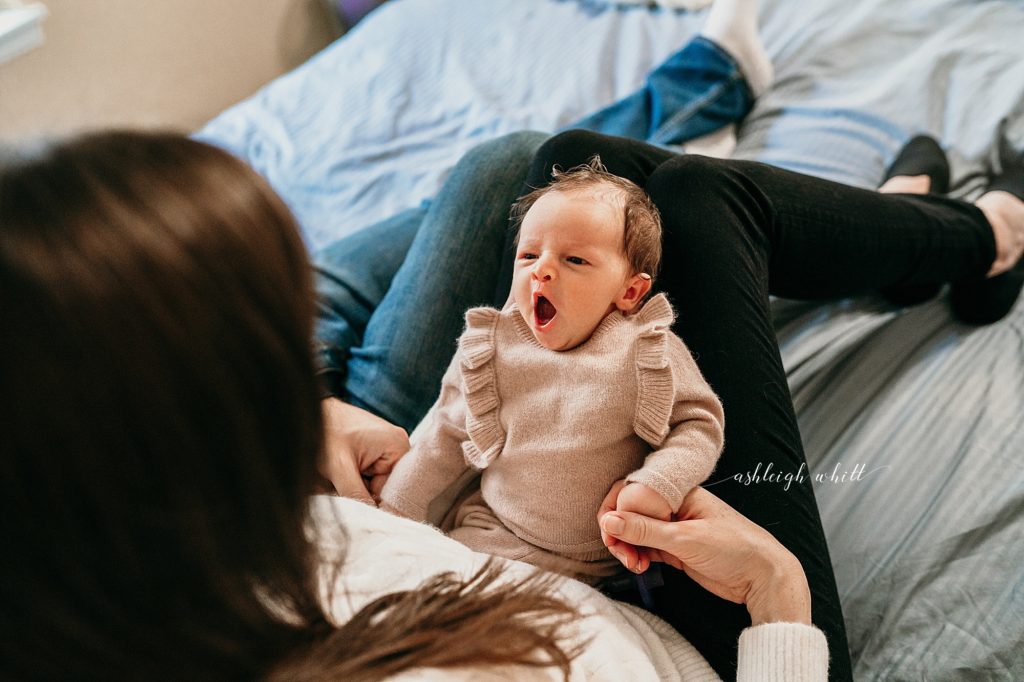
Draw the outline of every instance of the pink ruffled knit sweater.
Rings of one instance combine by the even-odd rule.
[[[481,473],[479,496],[500,524],[525,544],[577,561],[608,561],[609,555],[601,540],[595,513],[614,481],[621,479],[642,483],[659,492],[676,511],[688,491],[710,476],[722,448],[724,419],[721,404],[700,373],[684,343],[669,330],[675,316],[665,295],[656,295],[635,314],[609,313],[586,342],[569,351],[557,352],[540,346],[516,307],[469,309],[458,349],[444,377],[439,398],[417,430],[411,451],[398,463],[382,493],[382,508],[410,518],[437,521],[427,510],[473,469]],[[472,546],[476,550],[510,556],[507,546]],[[531,560],[526,553],[508,557]]]

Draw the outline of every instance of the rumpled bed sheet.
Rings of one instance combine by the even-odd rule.
[[[953,322],[943,300],[900,311],[873,297],[821,305],[775,300],[778,332],[840,590],[857,680],[1021,680],[1024,670],[1024,302],[1002,323],[978,330]],[[475,143],[518,129],[555,130],[634,90],[649,70],[697,32],[705,15],[571,0],[393,0],[312,60],[211,121],[197,136],[232,150],[265,175],[297,214],[311,250],[431,197],[457,159]],[[957,193],[968,198],[979,193],[999,120],[1010,116],[1009,137],[1024,148],[1024,2],[945,0],[821,0],[811,3],[765,0],[760,13],[761,32],[776,69],[776,82],[741,127],[736,155],[863,187],[874,187],[908,135],[925,130],[937,136],[950,151]]]

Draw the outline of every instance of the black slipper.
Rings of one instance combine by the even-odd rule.
[[[919,135],[908,141],[888,169],[883,182],[895,176],[909,176],[928,175],[930,179],[929,194],[944,195],[949,190],[950,172],[947,158],[941,147],[935,139],[926,135]],[[900,285],[882,288],[879,293],[891,303],[901,307],[916,305],[932,299],[940,292],[943,283],[926,283],[910,285]]]
[[[975,325],[987,325],[998,321],[1007,315],[1013,307],[1024,284],[1024,259],[1007,272],[991,278],[965,280],[953,283],[950,293],[950,301],[953,312],[960,321]]]
[[[1008,271],[993,278],[976,278],[952,283],[950,295],[951,307],[957,318],[966,323],[978,325],[991,324],[1005,317],[1013,307],[1024,284],[1024,258]],[[994,169],[987,191],[1001,190],[1010,193],[1024,201],[1024,151],[1016,151],[1005,137],[1005,119],[1000,126],[998,149],[993,165]]]
[[[925,175],[929,176],[931,183],[929,194],[944,195],[949,191],[950,170],[946,154],[935,139],[927,135],[918,135],[907,142],[887,170],[885,180],[898,176],[912,176]]]

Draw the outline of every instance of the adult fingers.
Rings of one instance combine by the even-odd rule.
[[[638,549],[630,544],[620,542],[608,549],[629,571],[636,571],[636,568],[640,562],[640,555]]]
[[[408,448],[405,450],[394,450],[383,452],[363,471],[363,475],[376,476],[385,476],[391,473],[395,465],[404,455]]]
[[[682,539],[680,536],[685,533],[679,522],[662,521],[630,512],[615,511],[606,514],[599,520],[602,530],[617,539],[635,545],[649,547],[665,551],[677,556],[679,555],[678,548]]]
[[[601,503],[597,515],[599,521],[605,513],[612,511],[616,508],[617,500],[619,493],[626,483],[623,478],[613,483],[613,484]]]
[[[339,446],[351,451],[355,455],[359,468],[364,476],[384,475],[390,473],[396,464],[410,449],[407,431],[374,416],[373,421],[368,426],[362,427],[358,424],[353,426],[354,432],[347,438],[340,438],[335,441]]]
[[[650,567],[652,560],[650,550],[646,548],[637,548],[637,563],[634,569],[636,573],[643,573]]]
[[[366,486],[354,459],[343,455],[329,458],[325,473],[327,478],[331,481],[339,495],[352,498],[374,506],[377,506]]]
[[[633,571],[639,560],[639,553],[637,548],[627,542],[621,541],[606,533],[602,527],[601,532],[602,540],[613,556],[629,570]],[[625,480],[618,480],[613,484],[600,505],[597,515],[600,527],[600,519],[607,513],[615,509],[619,493],[625,485]]]
[[[369,482],[369,491],[375,500],[380,500],[380,494],[388,478],[388,475],[374,475]]]
[[[597,516],[600,525],[601,518],[607,513],[616,509],[618,496],[620,492],[625,485],[625,480],[617,480],[613,485],[600,504]],[[601,538],[606,547],[611,548],[614,543],[614,539],[601,528]]]

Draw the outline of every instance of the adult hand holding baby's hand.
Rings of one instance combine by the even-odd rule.
[[[321,473],[333,486],[339,495],[356,499],[375,506],[377,498],[395,464],[410,448],[408,436],[405,430],[360,408],[348,404],[333,396],[322,401],[324,428],[324,447],[318,467]]]
[[[599,519],[603,534],[615,539],[615,549],[624,543],[636,547],[645,547],[649,560],[664,562],[684,571],[701,586],[722,598],[746,605],[754,625],[778,621],[810,623],[810,594],[805,574],[797,558],[763,528],[745,517],[709,491],[698,486],[687,495],[674,521],[664,521],[603,507]]]
[[[604,513],[612,510],[637,514],[654,519],[666,521],[672,517],[672,508],[662,495],[644,484],[616,481],[602,503],[598,514],[599,522]],[[650,559],[648,552],[643,548],[613,537],[602,529],[601,533],[604,543],[611,553],[627,568],[641,574],[649,567]]]
[[[651,488],[641,483],[628,483],[620,488],[616,501],[615,510],[636,513],[646,516],[663,520],[670,520],[673,511],[666,499],[660,494]]]

